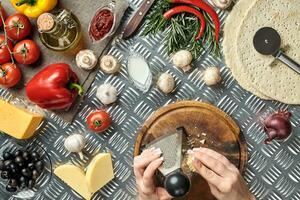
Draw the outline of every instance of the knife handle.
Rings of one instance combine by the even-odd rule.
[[[136,30],[139,25],[151,7],[153,3],[156,0],[145,0],[142,4],[141,6],[136,12],[133,16],[132,19],[129,20],[129,23],[127,29],[132,30]],[[126,38],[126,36],[122,36],[125,38]]]
[[[276,56],[276,58],[288,66],[292,69],[299,74],[300,74],[300,65],[297,63],[292,59],[286,55],[281,51],[279,51],[279,52]]]

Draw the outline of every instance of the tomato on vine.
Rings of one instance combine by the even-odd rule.
[[[0,66],[0,85],[1,85],[8,88],[15,86],[21,79],[21,72],[19,68],[16,64],[11,63],[7,63]]]
[[[10,39],[18,41],[23,39],[29,35],[31,31],[32,26],[28,17],[24,15],[19,13],[15,13],[7,18],[5,21],[5,27],[7,34]]]
[[[11,58],[10,52],[11,51],[13,50],[13,45],[12,41],[8,40],[7,39],[7,43],[6,45],[5,35],[0,35],[0,64],[3,64],[8,62],[12,59]],[[9,52],[9,48],[10,50]]]
[[[35,63],[39,58],[40,56],[40,50],[38,46],[34,41],[30,40],[27,39],[27,40],[20,41],[20,42],[16,44],[13,50],[14,54],[13,54],[16,61],[21,64],[25,64],[27,65]]]

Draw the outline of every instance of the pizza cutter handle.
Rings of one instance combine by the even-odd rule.
[[[292,69],[299,74],[300,74],[300,65],[297,63],[292,59],[285,54],[281,51],[279,51],[276,55],[275,57],[282,62],[288,66]]]

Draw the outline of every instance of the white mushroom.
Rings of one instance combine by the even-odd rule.
[[[100,69],[106,73],[108,74],[112,74],[117,72],[119,71],[121,66],[117,58],[111,55],[106,55],[102,57],[100,63]]]
[[[209,67],[204,71],[203,76],[203,81],[204,81],[206,85],[211,86],[218,84],[222,79],[221,77],[219,68],[215,67]]]
[[[157,83],[157,87],[163,92],[167,94],[172,92],[174,90],[175,86],[175,81],[172,75],[168,73],[163,73],[163,75],[162,73],[158,79]]]
[[[229,7],[231,5],[232,1],[233,0],[212,0],[213,4],[217,7],[221,9],[225,9]]]
[[[189,72],[187,71],[191,70],[191,63],[193,59],[192,53],[186,50],[180,50],[173,55],[172,59],[173,63],[176,67],[181,69],[185,72]]]
[[[85,138],[80,134],[73,134],[66,138],[64,142],[64,147],[70,152],[74,153],[78,153],[81,159],[83,159],[82,149],[83,149],[86,143]]]
[[[104,104],[107,105],[113,103],[117,100],[117,89],[113,86],[110,84],[104,84],[99,86],[96,93],[96,97]]]
[[[96,65],[98,60],[96,56],[92,50],[81,50],[76,56],[76,63],[78,67],[83,69],[85,70],[89,70],[93,69]]]

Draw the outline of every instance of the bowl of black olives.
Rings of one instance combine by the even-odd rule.
[[[28,145],[24,146],[16,144],[12,142],[8,142],[7,144],[1,146],[0,153],[0,174],[1,190],[8,196],[12,196],[16,198],[23,199],[29,199],[33,198],[41,192],[42,192],[44,187],[49,183],[52,178],[52,166],[51,159],[42,146],[35,144]]]

